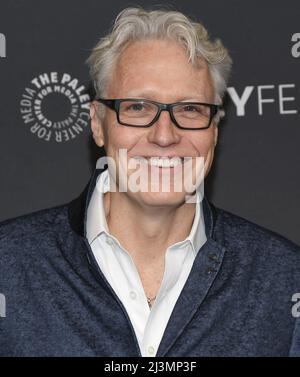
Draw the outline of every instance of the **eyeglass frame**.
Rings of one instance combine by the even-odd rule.
[[[181,129],[186,130],[203,130],[208,129],[211,125],[213,119],[217,113],[222,107],[222,105],[204,103],[202,102],[178,102],[166,104],[146,99],[129,98],[119,99],[106,99],[97,97],[94,100],[103,104],[116,112],[117,118],[118,123],[125,126],[139,128],[149,128],[158,120],[160,115],[162,111],[168,111],[171,119],[175,126]],[[120,104],[125,101],[146,102],[151,103],[157,106],[158,110],[156,115],[152,121],[149,124],[141,126],[125,123],[120,120]],[[210,118],[208,124],[208,126],[199,128],[183,127],[177,122],[173,113],[173,108],[177,105],[183,105],[181,104],[194,105],[202,105],[210,107]]]

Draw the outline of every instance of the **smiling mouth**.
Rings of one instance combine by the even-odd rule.
[[[141,163],[148,164],[146,165],[162,168],[173,168],[186,162],[187,157],[179,157],[179,156],[168,158],[170,157],[154,157],[134,156],[136,157],[132,157],[137,160]]]

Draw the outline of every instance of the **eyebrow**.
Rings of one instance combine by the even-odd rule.
[[[156,97],[158,93],[151,90],[145,90],[147,91],[137,92],[134,91],[127,95],[128,98],[135,98],[140,99],[138,98],[145,99],[152,99]],[[199,102],[204,101],[204,98],[197,98],[199,97],[188,95],[190,96],[185,96],[175,97],[174,95],[174,99],[173,102],[180,102],[184,101],[193,102]]]

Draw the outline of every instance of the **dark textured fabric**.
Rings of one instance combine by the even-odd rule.
[[[98,175],[101,171],[96,170],[81,196],[68,204],[44,210],[0,223],[0,292],[6,296],[6,318],[0,318],[0,356],[140,356],[137,340],[125,309],[99,269],[84,235],[86,208]],[[300,251],[298,246],[278,235],[241,218],[215,207],[205,199],[203,203],[207,241],[197,255],[191,272],[172,313],[156,356],[300,356],[300,321],[292,316],[292,295],[300,290]]]

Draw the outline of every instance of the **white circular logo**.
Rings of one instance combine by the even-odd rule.
[[[73,78],[67,73],[52,72],[48,73],[43,73],[31,80],[31,85],[25,88],[20,104],[20,109],[24,124],[28,126],[29,130],[40,139],[47,141],[54,141],[58,143],[66,142],[71,140],[82,133],[88,128],[89,122],[90,96],[86,92],[85,86],[80,84],[77,78]]]

